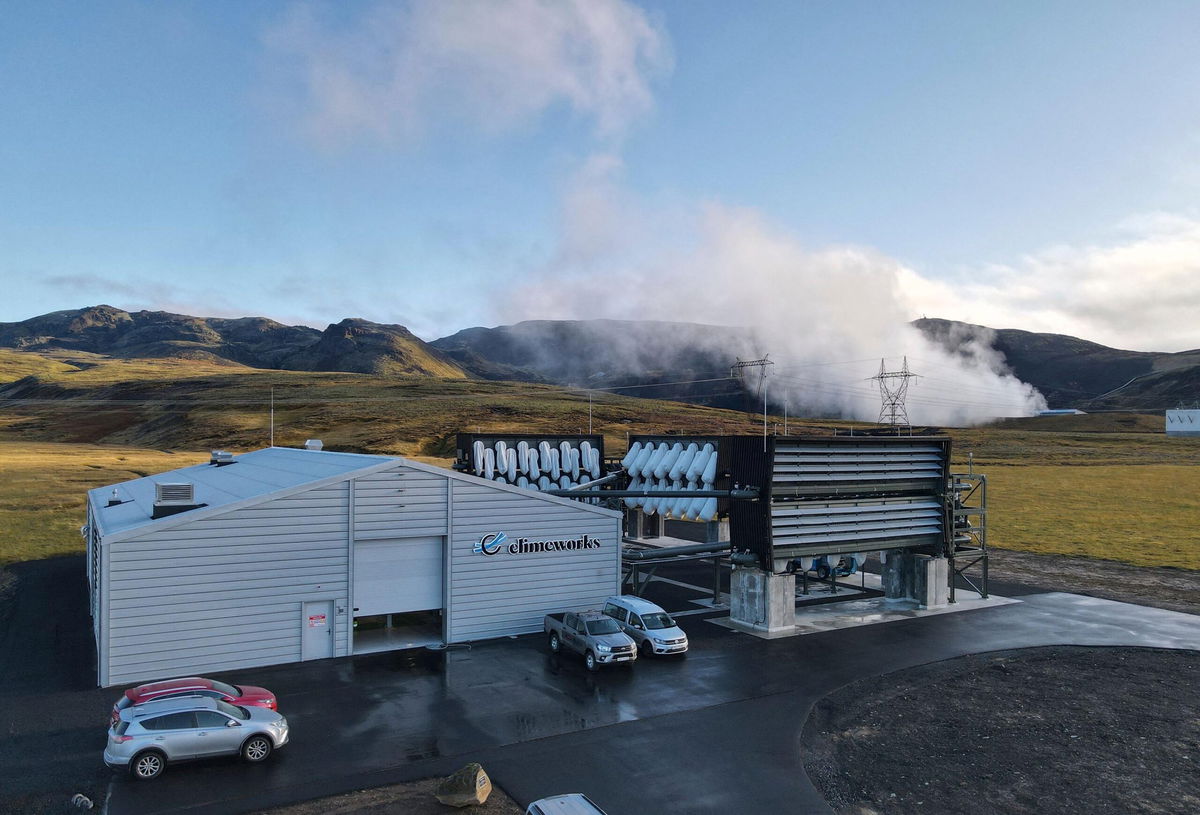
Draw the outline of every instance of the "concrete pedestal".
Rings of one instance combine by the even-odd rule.
[[[949,600],[948,561],[944,558],[899,551],[889,552],[882,566],[881,578],[885,596],[890,599],[904,599],[916,601],[922,608],[935,608],[947,605]]]
[[[750,628],[768,633],[792,631],[796,625],[795,608],[795,577],[789,574],[771,574],[754,567],[740,567],[733,570],[731,577],[730,617],[733,622]]]
[[[712,521],[706,523],[706,535],[705,542],[710,543],[725,541],[730,541],[730,529],[728,519]]]

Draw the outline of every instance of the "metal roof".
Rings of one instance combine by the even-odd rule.
[[[399,464],[450,479],[485,485],[491,489],[518,493],[540,501],[565,505],[591,513],[619,517],[619,511],[493,481],[398,457],[276,447],[270,447],[235,456],[229,465],[200,464],[89,490],[88,499],[98,531],[105,541],[138,536],[152,524],[160,528],[262,502],[286,493],[333,483],[377,470],[384,470]],[[153,519],[156,485],[160,483],[189,483],[194,485],[194,501],[202,507]],[[108,507],[114,488],[120,504]]]
[[[216,465],[205,463],[89,490],[88,497],[98,529],[105,536],[128,531],[156,522],[152,517],[156,483],[189,483],[194,485],[195,503],[210,508],[225,506],[324,480],[347,476],[357,471],[402,461],[395,457],[274,447],[234,456],[232,464]],[[115,488],[120,505],[107,506]],[[189,514],[185,512],[156,519],[160,521]]]

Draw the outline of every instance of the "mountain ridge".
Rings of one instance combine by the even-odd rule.
[[[126,311],[107,305],[51,312],[19,322],[0,323],[0,346],[23,351],[79,351],[129,359],[180,358],[267,370],[364,373],[384,377],[426,377],[525,382],[612,391],[620,394],[673,399],[718,407],[753,410],[757,403],[739,381],[726,376],[736,359],[762,356],[749,329],[663,321],[584,320],[533,320],[493,327],[475,326],[426,343],[403,326],[348,317],[321,330],[306,326],[288,326],[265,317],[205,318],[159,311]],[[1166,353],[1119,350],[1071,336],[982,326],[938,318],[922,318],[912,323],[923,334],[954,353],[982,340],[1015,376],[1040,390],[1051,407],[1095,410],[1162,408],[1200,399],[1200,350]]]
[[[393,376],[434,376],[446,378],[466,378],[466,373],[456,363],[399,325],[381,324],[350,317],[321,331],[307,326],[287,326],[265,317],[207,318],[157,311],[128,312],[105,304],[79,309],[53,312],[20,322],[0,323],[0,346],[27,351],[59,349],[103,354],[123,358],[151,358],[172,357],[200,359],[262,369],[309,371],[338,371]]]

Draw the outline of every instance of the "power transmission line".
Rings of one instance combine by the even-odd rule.
[[[918,377],[908,370],[907,361],[905,356],[901,371],[887,372],[885,365],[885,360],[881,360],[879,373],[872,379],[878,383],[882,403],[878,423],[897,427],[902,426],[911,427],[906,410],[905,401],[910,379]]]
[[[748,368],[758,368],[760,372],[759,385],[763,395],[763,438],[764,452],[767,447],[768,424],[767,403],[767,389],[765,384],[767,371],[767,367],[775,364],[768,359],[769,355],[765,355],[762,359],[744,361],[739,358],[730,369],[730,377],[743,381],[745,372]]]

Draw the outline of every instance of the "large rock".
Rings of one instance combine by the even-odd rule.
[[[479,763],[470,763],[446,778],[438,786],[435,792],[437,799],[443,804],[456,807],[463,807],[484,804],[492,791],[492,783]]]

